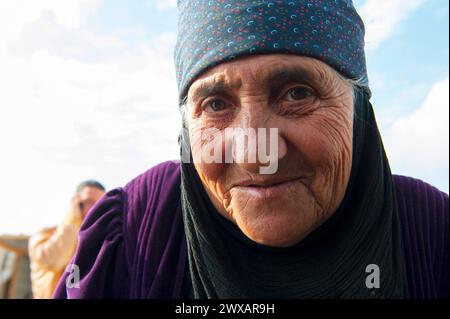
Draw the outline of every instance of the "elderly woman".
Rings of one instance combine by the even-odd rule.
[[[68,272],[60,282],[54,297],[61,298],[435,298],[448,297],[448,195],[417,179],[392,175],[372,109],[364,53],[364,26],[350,0],[270,1],[203,1],[179,0],[179,35],[175,55],[180,104],[185,127],[179,137],[183,161],[162,163],[136,178],[124,187],[110,191],[90,212],[79,233],[79,244],[73,261],[79,268],[79,285],[66,285],[72,278]],[[227,159],[219,151],[219,161],[202,161],[209,150],[226,151],[233,142],[224,132],[231,129],[254,130],[260,135],[276,128],[275,144],[270,142],[269,152],[276,155],[276,171],[266,174],[261,172],[265,160],[249,161],[250,156],[257,151],[247,143],[229,153]],[[215,133],[204,136],[198,133],[208,131]]]

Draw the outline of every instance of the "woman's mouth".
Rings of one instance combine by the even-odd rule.
[[[283,181],[272,182],[253,183],[245,183],[242,185],[237,185],[233,187],[233,190],[238,192],[242,194],[246,194],[249,196],[260,199],[268,199],[280,197],[290,192],[298,187],[301,182],[301,178],[292,179]]]

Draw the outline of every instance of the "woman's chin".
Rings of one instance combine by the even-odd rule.
[[[281,230],[279,232],[275,231],[270,233],[264,232],[260,232],[256,230],[256,231],[252,229],[248,230],[243,230],[243,232],[248,238],[257,243],[265,246],[276,247],[280,248],[293,246],[298,243],[306,237],[308,233],[301,231],[298,233],[287,234]]]
[[[305,238],[314,229],[317,222],[313,216],[317,216],[311,209],[309,212],[303,211],[301,214],[298,209],[293,211],[268,211],[254,210],[259,213],[251,214],[244,214],[234,213],[235,222],[241,231],[251,240],[259,244],[275,247],[288,247],[296,244]]]
[[[250,192],[239,189],[234,189],[231,193],[231,200],[227,210],[228,218],[232,220],[247,237],[256,242],[263,245],[277,247],[286,247],[294,245],[302,240],[320,224],[320,218],[323,214],[320,212],[320,208],[311,192],[303,185],[299,183],[297,187],[289,189],[286,193],[269,199],[256,196]]]

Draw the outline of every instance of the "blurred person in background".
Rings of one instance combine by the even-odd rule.
[[[78,233],[83,221],[91,207],[102,197],[105,192],[104,186],[97,181],[93,180],[88,180],[83,182],[77,187],[75,195],[71,198],[70,208],[62,224],[58,226],[44,229],[31,237],[29,243],[29,252],[31,263],[31,274],[33,297],[40,299],[46,299],[51,297],[56,286],[67,265],[70,261],[75,251]]]

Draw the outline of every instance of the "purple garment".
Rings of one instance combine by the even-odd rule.
[[[420,180],[409,177],[393,175],[396,192],[402,235],[402,242],[405,260],[410,296],[415,299],[448,298],[449,286],[449,196],[436,188]]]
[[[180,194],[180,164],[176,161],[169,161],[156,166],[134,179],[123,188],[117,188],[107,193],[90,211],[80,231],[79,242],[73,261],[80,268],[80,279],[79,288],[67,288],[65,283],[69,273],[64,274],[54,294],[54,298],[171,298],[175,299],[187,297],[188,278],[186,241],[183,227]],[[408,177],[393,175],[401,222],[403,246],[410,296],[414,298],[448,298],[449,280],[449,272],[448,195],[422,181]]]

